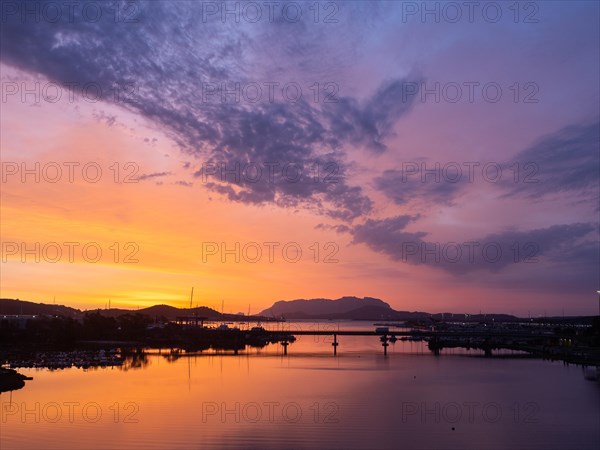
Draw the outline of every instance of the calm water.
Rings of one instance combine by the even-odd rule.
[[[423,342],[397,342],[389,347],[389,357],[384,359],[379,341],[373,337],[341,337],[338,357],[332,357],[331,338],[304,336],[289,347],[289,356],[283,357],[280,345],[272,345],[260,350],[252,349],[240,355],[206,353],[173,359],[154,351],[144,360],[118,368],[91,370],[69,369],[58,371],[23,369],[19,371],[35,378],[22,389],[1,395],[0,448],[5,449],[222,448],[499,449],[515,448],[532,449],[595,449],[600,447],[600,383],[585,380],[581,367],[508,355],[504,358],[483,358],[479,352],[462,350],[446,351],[439,358],[432,355]],[[317,329],[337,327],[337,323],[286,325]],[[348,323],[339,325],[343,329],[373,326]]]

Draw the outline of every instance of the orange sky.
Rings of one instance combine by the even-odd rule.
[[[81,47],[60,39],[47,53],[73,45],[72,77],[94,73],[97,61],[121,57],[119,75],[138,81],[140,108],[68,97],[66,89],[59,102],[37,101],[34,95],[5,95],[8,83],[45,84],[44,71],[55,68],[50,55],[29,56],[10,46],[15,64],[1,63],[3,88],[0,143],[2,152],[1,213],[2,256],[0,282],[0,297],[63,304],[84,309],[104,307],[111,298],[112,307],[133,308],[162,303],[187,307],[191,286],[195,288],[194,303],[229,312],[258,312],[276,301],[300,298],[379,297],[396,309],[436,312],[501,312],[517,314],[596,314],[597,294],[587,286],[573,295],[569,289],[581,288],[582,265],[589,261],[598,219],[585,201],[579,201],[576,179],[565,197],[549,178],[541,200],[524,187],[515,194],[480,179],[452,194],[454,186],[429,184],[393,185],[386,192],[376,181],[387,171],[398,171],[404,162],[507,161],[549,136],[560,141],[565,125],[587,123],[598,102],[572,100],[563,90],[546,88],[564,85],[563,75],[578,78],[585,70],[553,76],[556,59],[550,54],[532,64],[527,48],[507,45],[503,33],[489,40],[502,57],[478,64],[490,51],[468,36],[488,31],[486,23],[460,30],[391,24],[361,41],[360,35],[338,35],[329,28],[316,28],[302,37],[324,51],[303,53],[287,33],[276,38],[240,28],[237,32],[249,32],[247,54],[232,58],[262,81],[274,78],[269,70],[275,59],[282,67],[281,81],[299,79],[307,85],[334,79],[358,123],[342,123],[340,129],[355,127],[357,135],[348,139],[346,131],[331,134],[341,142],[330,146],[327,136],[311,141],[311,127],[295,129],[298,145],[281,139],[287,128],[273,122],[303,118],[302,110],[284,102],[272,110],[255,106],[199,104],[195,71],[139,69],[124,47],[97,55],[99,59],[80,58]],[[286,202],[296,194],[306,202],[284,207],[271,200],[257,206],[249,201],[232,201],[192,174],[202,168],[202,155],[218,154],[233,158],[262,157],[334,153],[342,146],[338,155],[346,171],[340,204],[356,206],[361,194],[373,201],[373,209],[358,211],[351,221],[320,215],[316,209],[340,207],[335,196],[323,207],[319,191],[288,190]],[[380,241],[400,245],[394,237],[423,235],[432,242],[467,241],[496,233],[536,231],[530,235],[545,237],[552,226],[559,226],[562,238],[577,226],[589,231],[566,241],[573,259],[562,261],[559,248],[551,247],[552,273],[546,271],[545,263],[456,271],[433,264],[410,264],[397,259],[397,248],[378,247],[378,227],[367,231],[361,243],[353,243],[353,231],[370,221],[379,226],[396,223]],[[543,102],[515,103],[509,94],[500,102],[417,101],[404,111],[382,91],[391,76],[401,80],[422,77],[415,68],[449,83],[498,80],[508,93],[512,85],[532,80],[545,88]],[[185,64],[201,69],[213,57],[210,49],[168,46],[157,29],[129,28],[132,44],[153,41],[165,64]],[[560,41],[564,55],[581,46],[581,65],[592,65],[594,51],[586,33],[572,35],[569,42],[545,29],[546,35],[531,35],[532,42]],[[211,132],[219,133],[237,116],[239,129],[201,149],[182,146],[206,120],[213,120]],[[228,46],[214,50],[224,59],[224,73],[236,80]],[[505,22],[511,38],[521,43],[529,29]],[[343,116],[345,111],[317,106],[311,116],[334,128],[317,109]],[[437,34],[436,50],[422,49],[418,35],[430,39]],[[394,44],[409,36],[414,40],[412,53]],[[591,99],[586,83],[572,94]],[[231,142],[240,136],[256,140],[252,144]],[[577,174],[583,161],[574,157],[572,173]],[[555,11],[547,20],[562,21],[562,12]],[[235,251],[239,244],[238,256],[222,254],[223,247]],[[408,202],[394,197],[412,189]],[[23,176],[23,166],[38,173]],[[294,262],[295,248],[303,250],[300,258]],[[107,68],[97,79],[113,76]],[[373,139],[386,147],[373,150]],[[594,35],[598,24],[586,24]],[[139,182],[126,183],[129,173]],[[585,236],[587,247],[576,247]],[[347,227],[340,234],[330,227]],[[300,53],[291,55],[286,44]],[[147,111],[161,110],[158,118]],[[94,261],[97,248],[103,255]],[[21,65],[40,70],[17,69]],[[72,183],[68,167],[74,167]],[[88,63],[88,72],[78,73]]]
[[[96,105],[83,104],[35,105],[12,101],[2,105],[2,159],[4,163],[17,163],[19,172],[14,175],[6,174],[2,187],[2,236],[3,240],[2,297],[52,302],[83,308],[104,307],[110,297],[113,307],[143,307],[158,303],[188,306],[190,287],[195,286],[195,303],[220,309],[223,300],[227,312],[258,311],[281,299],[322,297],[333,298],[348,295],[381,297],[401,309],[444,309],[444,299],[430,300],[444,276],[430,269],[424,274],[409,267],[391,264],[386,257],[370,251],[363,245],[352,245],[350,236],[315,228],[324,218],[303,210],[290,211],[271,206],[247,206],[224,201],[203,189],[201,178],[193,180],[181,169],[183,160],[198,166],[202,164],[179,152],[168,138],[138,122],[125,112],[112,107],[119,120],[111,127],[92,118]],[[131,161],[139,168],[138,175],[160,172],[173,172],[160,186],[152,179],[131,183],[115,183],[115,161],[123,168]],[[240,262],[231,254],[223,264],[220,253],[203,257],[203,243],[215,243],[220,246],[224,241],[230,250],[240,243]],[[303,253],[298,263],[285,259],[282,249],[287,243],[299,245]],[[22,183],[21,163],[33,170],[39,162],[40,183],[30,173]],[[12,244],[31,249],[39,242],[38,263],[33,254],[14,252]],[[102,174],[98,182],[86,181],[82,168],[87,163],[95,164],[86,174],[88,181],[96,176],[94,167],[101,167]],[[47,181],[55,177],[54,163],[65,169],[56,183]],[[155,137],[159,140],[152,145],[139,138],[139,133]],[[176,185],[177,176],[195,183],[192,187]],[[74,182],[69,182],[68,163],[80,163],[73,168]],[[246,260],[256,258],[256,244],[263,254],[255,264]],[[102,259],[93,263],[96,247],[103,251]],[[272,242],[274,263],[269,262],[269,246],[264,242]],[[38,125],[25,131],[21,129],[26,121]],[[286,256],[295,259],[295,247],[290,247]],[[249,246],[245,259],[241,249],[247,243],[257,243]],[[62,253],[59,258],[52,243],[57,243]],[[92,243],[88,253],[83,254],[83,246]],[[315,254],[314,243],[318,243],[319,255]],[[459,287],[452,296],[462,295]]]
[[[40,183],[30,174],[22,183],[21,174],[7,175],[2,187],[2,243],[26,243],[26,248],[34,249],[36,241],[40,243],[40,263],[30,254],[3,254],[2,273],[2,297],[52,302],[83,308],[104,307],[110,297],[113,307],[135,308],[160,303],[188,306],[190,287],[195,286],[195,303],[220,309],[223,300],[227,312],[248,311],[257,312],[280,299],[303,298],[337,298],[344,295],[380,297],[399,309],[422,310],[500,310],[502,295],[494,296],[482,290],[444,284],[447,276],[432,269],[420,269],[395,263],[361,245],[351,245],[349,236],[314,228],[324,219],[305,211],[285,211],[272,206],[254,207],[222,201],[203,189],[201,179],[196,179],[192,188],[174,185],[172,176],[161,186],[151,179],[132,183],[115,183],[111,164],[133,162],[139,166],[138,175],[166,171],[183,174],[181,161],[199,163],[175,150],[167,138],[151,130],[158,140],[153,146],[140,140],[135,132],[149,133],[142,125],[134,123],[135,131],[125,126],[131,118],[121,111],[116,111],[123,124],[110,127],[91,119],[88,105],[84,105],[74,120],[73,105],[34,107],[16,101],[2,106],[11,113],[2,115],[2,157],[5,162],[27,163],[30,170],[40,163]],[[223,264],[220,253],[203,257],[202,244],[213,242],[233,249],[240,242],[240,262],[231,254]],[[257,263],[245,261],[241,249],[246,243],[258,243],[264,253]],[[80,168],[91,161],[103,169],[102,178],[96,183],[86,181]],[[299,262],[286,261],[281,250],[286,243],[298,243],[304,252]],[[62,177],[55,184],[45,181],[42,167],[48,167],[47,178],[53,178],[51,162],[66,167]],[[88,256],[93,260],[96,246],[103,250],[102,259],[95,263],[85,259],[82,248],[86,243],[95,243]],[[41,248],[52,241],[59,244],[63,255],[56,263],[48,262],[57,255],[50,246],[43,255]],[[41,125],[22,133],[15,132],[25,118]],[[74,182],[70,184],[65,162],[79,162],[74,171]],[[339,262],[326,263],[322,260],[337,248],[324,246],[331,241],[338,249],[332,257]],[[275,242],[273,263],[269,263],[268,246],[263,242]],[[487,296],[487,302],[479,307],[471,301],[478,295]],[[319,262],[315,262],[314,242],[320,246]],[[255,258],[254,247],[248,247],[247,259]],[[69,260],[69,242],[73,249],[73,261]],[[49,107],[52,111],[51,122],[46,121]],[[124,261],[136,249],[132,262]],[[118,243],[120,254],[115,254],[114,243]],[[292,247],[288,257],[296,258]],[[24,155],[24,146],[33,150]]]

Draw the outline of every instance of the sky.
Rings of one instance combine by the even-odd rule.
[[[599,233],[600,195],[600,7],[598,2],[336,2],[183,2],[139,1],[74,3],[1,1],[1,232],[2,250],[0,296],[90,309],[106,307],[136,308],[162,303],[187,308],[194,287],[193,303],[228,312],[258,312],[279,300],[352,296],[381,298],[397,310],[469,313],[498,312],[522,315],[597,314],[600,265]]]

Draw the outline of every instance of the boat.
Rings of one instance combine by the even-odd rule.
[[[4,392],[21,389],[25,386],[25,380],[32,380],[32,378],[21,374],[12,369],[0,368],[0,392]]]
[[[215,330],[224,331],[236,331],[240,329],[237,327],[230,327],[227,323],[223,323],[221,324],[215,328]]]

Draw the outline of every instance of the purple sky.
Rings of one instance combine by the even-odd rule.
[[[322,294],[299,285],[291,287],[286,298],[379,295],[397,308],[430,310],[487,309],[525,314],[527,310],[595,314],[599,279],[600,63],[599,2],[501,2],[481,2],[471,11],[461,2],[322,2],[317,19],[312,3],[280,2],[271,12],[263,2],[244,2],[118,2],[119,21],[107,4],[89,2],[103,14],[96,22],[76,6],[73,18],[63,10],[59,20],[51,20],[49,6],[39,3],[39,18],[23,14],[21,2],[2,2],[2,127],[3,161],[37,152],[24,146],[27,127],[45,130],[46,135],[76,122],[46,102],[38,112],[24,113],[22,98],[10,90],[22,80],[99,86],[103,94],[99,102],[67,105],[69,109],[108,130],[125,130],[137,140],[146,169],[141,180],[154,186],[191,186],[180,199],[202,198],[231,210],[254,211],[263,218],[254,225],[238,221],[220,227],[246,236],[252,226],[279,233],[276,223],[291,213],[303,218],[286,240],[319,235],[322,241],[336,241],[349,252],[346,260],[309,278]],[[293,183],[283,177],[233,180],[213,169],[251,162],[262,166],[273,163],[336,168],[335,183],[315,183],[310,176]],[[283,285],[298,275],[280,267],[280,288],[267,291],[263,306],[284,297]],[[243,305],[244,273],[234,291],[218,288]],[[445,304],[429,300],[438,289],[449,289],[454,299]],[[362,278],[363,292],[343,289],[344,280]],[[179,163],[167,167],[156,160],[166,152]],[[234,90],[239,82],[240,98],[218,91],[222,85]],[[24,276],[22,270],[3,276],[16,284]],[[219,13],[226,8],[240,13],[222,18]],[[422,16],[425,8],[440,11]],[[213,212],[215,225],[223,213]],[[115,99],[115,85],[122,95]]]

